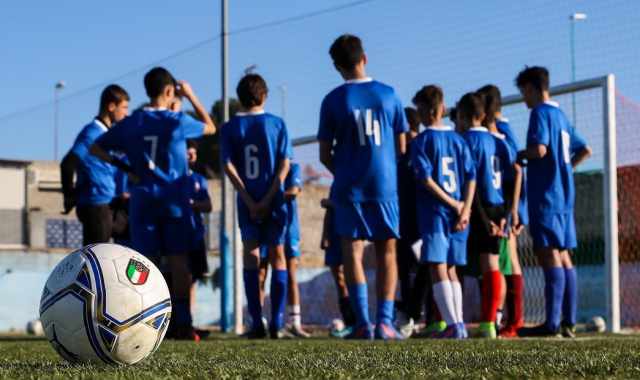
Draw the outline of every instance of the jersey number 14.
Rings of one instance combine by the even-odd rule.
[[[359,142],[361,146],[367,145],[368,137],[373,137],[374,145],[379,146],[381,145],[381,130],[379,121],[373,117],[373,109],[354,109],[354,115],[357,126]]]

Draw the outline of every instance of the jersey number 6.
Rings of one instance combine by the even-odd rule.
[[[246,146],[245,147],[244,151],[245,171],[245,175],[247,179],[254,179],[258,178],[259,174],[259,160],[257,156],[258,149],[256,145],[251,144]]]

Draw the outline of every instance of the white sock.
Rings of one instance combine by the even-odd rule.
[[[503,314],[504,314],[502,309],[498,309],[496,312],[496,323],[499,327],[501,325],[502,317],[503,319]]]
[[[456,315],[453,297],[453,293],[452,286],[450,281],[443,281],[433,284],[433,294],[435,301],[442,316],[448,327],[456,323]]]
[[[301,309],[300,305],[291,305],[287,306],[288,310],[289,318],[291,324],[295,327],[300,328],[301,326]]]
[[[451,284],[453,296],[453,300],[455,308],[456,323],[464,323],[463,314],[463,297],[462,288],[460,282],[456,281],[452,281]]]

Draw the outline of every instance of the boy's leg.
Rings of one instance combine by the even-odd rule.
[[[562,263],[561,255],[560,251],[554,248],[541,248],[537,250],[538,261],[542,264],[545,277],[545,300],[546,320],[545,325],[548,331],[554,333],[558,331],[560,326],[563,300],[565,289],[565,272]]]
[[[456,327],[458,323],[453,291],[451,280],[450,281],[446,263],[430,263],[429,265],[433,284],[432,286],[434,299],[440,313],[446,324],[448,329]]]
[[[565,337],[572,337],[575,335],[574,328],[576,323],[577,313],[577,273],[571,259],[570,253],[567,249],[560,252],[561,259],[564,270],[565,278],[565,289],[563,298],[562,311],[563,317],[561,325],[562,325],[562,332]]]
[[[266,280],[269,264],[268,253],[266,256],[262,254],[263,249],[260,247],[260,260],[258,278],[259,276],[259,291],[260,303],[264,308],[265,293],[266,295],[265,288]]]
[[[377,265],[376,271],[377,295],[378,302],[377,315],[377,324],[383,324],[392,325],[393,321],[394,304],[398,275],[398,271],[396,259],[396,242],[394,238],[382,241],[375,241]]]
[[[168,256],[168,261],[171,274],[173,295],[174,315],[171,317],[176,321],[178,338],[188,338],[192,328],[191,301],[190,301],[192,281],[191,272],[189,269],[186,253],[184,254],[176,254]]]
[[[356,318],[350,302],[348,289],[346,283],[343,269],[343,265],[335,265],[330,267],[336,286],[339,303],[339,308],[344,322],[346,326],[350,327],[354,327],[356,323]]]
[[[301,310],[300,293],[297,278],[297,269],[299,257],[292,257],[287,257],[288,283],[288,289],[289,319],[292,327],[291,331],[295,336],[307,338],[310,335],[302,329],[301,316]]]
[[[271,286],[271,301],[272,317],[270,327],[272,337],[277,337],[278,332],[284,328],[284,319],[287,296],[287,286],[288,282],[287,265],[284,250],[284,246],[281,244],[269,247],[269,256],[272,269]]]
[[[252,319],[252,328],[250,332],[251,337],[265,337],[264,327],[262,323],[262,306],[260,298],[259,268],[260,264],[260,249],[257,240],[248,240],[243,242],[243,278],[249,313]]]
[[[501,294],[502,276],[499,270],[499,255],[490,253],[482,253],[480,256],[480,261],[482,272],[482,321],[480,327],[481,330],[486,337],[494,338],[496,334],[495,328],[496,316],[500,300]]]
[[[356,316],[356,332],[361,329],[366,330],[366,333],[363,332],[363,338],[371,338],[369,311],[368,294],[368,290],[362,261],[364,249],[364,243],[362,240],[346,238],[342,238],[342,245],[344,272],[351,304]]]
[[[521,266],[519,260],[517,248],[517,235],[511,234],[509,241],[509,254],[511,261],[511,266],[512,270],[511,274],[505,276],[507,289],[505,304],[508,318],[507,325],[503,333],[501,330],[501,336],[510,337],[516,336],[516,331],[524,325],[524,283]]]

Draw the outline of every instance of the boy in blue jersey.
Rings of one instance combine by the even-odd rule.
[[[530,223],[530,231],[538,259],[544,270],[545,278],[546,321],[542,325],[529,329],[520,329],[518,333],[522,335],[556,335],[560,330],[565,337],[575,337],[575,329],[577,306],[577,275],[570,256],[570,250],[577,246],[574,217],[575,189],[572,170],[591,155],[591,150],[585,141],[570,124],[566,116],[555,102],[551,101],[549,93],[549,73],[545,67],[528,67],[519,73],[515,82],[531,111],[527,136],[527,148],[518,154],[518,159],[527,162],[529,180],[527,184],[527,188]]]
[[[115,196],[111,202],[110,207],[113,213],[113,218],[112,235],[114,243],[122,245],[127,247],[131,247],[131,240],[129,230],[129,201],[130,197],[129,188],[129,179],[128,174],[124,171],[117,168],[114,175],[115,187]],[[126,157],[123,153],[116,153],[115,156],[126,164],[128,161]]]
[[[75,206],[78,218],[83,226],[83,244],[104,243],[110,240],[112,232],[112,212],[109,205],[116,194],[114,177],[115,167],[91,155],[89,151],[95,140],[115,124],[127,116],[128,112],[129,96],[125,90],[119,86],[113,84],[106,87],[101,94],[99,112],[92,122],[85,126],[78,135],[71,149],[65,156],[60,165],[61,177],[64,199],[64,213],[69,214]],[[74,186],[74,174],[78,176]]]
[[[325,209],[325,215],[323,221],[323,225],[321,247],[325,252],[325,265],[329,267],[336,286],[338,301],[338,305],[345,327],[344,329],[330,331],[330,334],[335,337],[343,338],[352,333],[356,323],[355,316],[353,312],[349,297],[349,291],[345,280],[343,259],[340,236],[337,235],[333,226],[334,222],[332,209],[333,205],[330,199],[321,199],[321,207]]]
[[[264,106],[268,91],[266,83],[262,77],[256,74],[247,74],[240,81],[237,87],[237,92],[243,111],[236,114],[221,130],[221,142],[222,156],[225,172],[238,192],[238,218],[244,249],[244,282],[249,311],[252,318],[252,328],[246,337],[253,338],[262,338],[266,336],[262,322],[262,308],[260,300],[259,268],[260,264],[260,246],[269,245],[269,257],[272,269],[271,294],[272,317],[269,329],[272,338],[280,338],[284,336],[284,316],[287,292],[288,275],[284,249],[287,215],[283,185],[289,170],[292,151],[286,127],[282,119],[264,111]]]
[[[515,156],[511,155],[505,142],[494,136],[486,125],[495,128],[494,113],[486,114],[484,97],[476,93],[468,93],[461,98],[457,106],[457,115],[462,129],[466,130],[464,137],[468,145],[476,167],[477,179],[477,190],[474,202],[474,213],[471,219],[469,246],[471,255],[479,255],[482,275],[482,321],[479,329],[483,337],[496,339],[496,316],[502,297],[502,276],[499,270],[499,253],[500,239],[506,236],[506,221],[510,214],[511,206],[506,200],[503,190],[503,178],[513,176]]]
[[[443,332],[433,335],[438,338],[465,339],[468,335],[463,321],[462,288],[456,272],[456,266],[466,266],[468,228],[476,183],[475,179],[476,171],[468,148],[463,138],[450,127],[442,125],[442,117],[445,111],[443,91],[438,87],[430,84],[417,92],[413,99],[426,130],[417,137],[411,147],[412,164],[418,185],[417,199],[419,228],[422,241],[421,262],[428,265],[431,272],[433,295],[439,310],[447,326]]]
[[[297,337],[304,338],[310,337],[310,335],[302,329],[300,299],[300,293],[297,278],[297,268],[300,258],[300,233],[297,202],[296,199],[302,190],[302,180],[300,166],[298,163],[292,163],[284,185],[284,194],[287,211],[287,221],[284,246],[288,272],[288,311],[290,323],[290,327],[289,332]]]
[[[176,339],[199,340],[193,329],[190,308],[190,290],[192,282],[188,262],[190,220],[189,201],[185,194],[185,188],[188,178],[187,146],[185,140],[215,133],[215,127],[206,109],[200,102],[188,83],[183,81],[177,82],[165,68],[157,67],[150,70],[144,77],[145,90],[150,99],[149,107],[136,111],[98,139],[92,147],[92,153],[104,160],[113,163],[121,168],[134,174],[138,181],[130,187],[130,231],[134,249],[157,262],[162,259],[167,261],[171,273],[173,310],[172,321],[175,325]],[[168,109],[177,95],[184,96],[189,100],[201,122],[182,112],[173,112]],[[130,166],[105,154],[109,150],[117,150],[126,153]]]
[[[343,35],[336,39],[329,50],[335,67],[346,82],[329,93],[322,102],[318,133],[320,161],[334,175],[331,196],[334,206],[334,227],[342,239],[345,274],[358,325],[352,337],[362,339],[374,339],[374,330],[371,326],[368,311],[367,284],[362,262],[365,240],[374,241],[376,250],[378,303],[375,336],[381,339],[401,339],[400,335],[392,325],[397,277],[395,242],[399,235],[396,156],[405,152],[405,133],[408,129],[402,105],[393,88],[373,80],[366,75],[365,68],[367,61],[360,39],[352,35]]]
[[[514,208],[512,206],[512,214],[509,222],[510,226],[508,233],[508,254],[510,261],[506,268],[501,268],[505,279],[505,287],[506,293],[503,303],[507,313],[507,319],[498,334],[504,338],[517,337],[517,330],[524,325],[524,281],[517,248],[517,238],[528,223],[528,213],[526,199],[526,173],[521,167],[521,181],[514,177],[504,179],[503,186],[505,196],[511,199],[519,199],[518,205],[510,202],[513,206],[517,206],[517,212],[513,212]],[[485,85],[477,91],[485,96],[485,112],[495,114],[494,123],[488,126],[490,129],[495,128],[495,136],[506,142],[511,154],[515,157],[519,150],[516,137],[506,118],[502,117],[501,108],[501,93],[498,87],[494,85]],[[501,325],[499,316],[496,324]],[[503,314],[499,310],[498,315]]]

